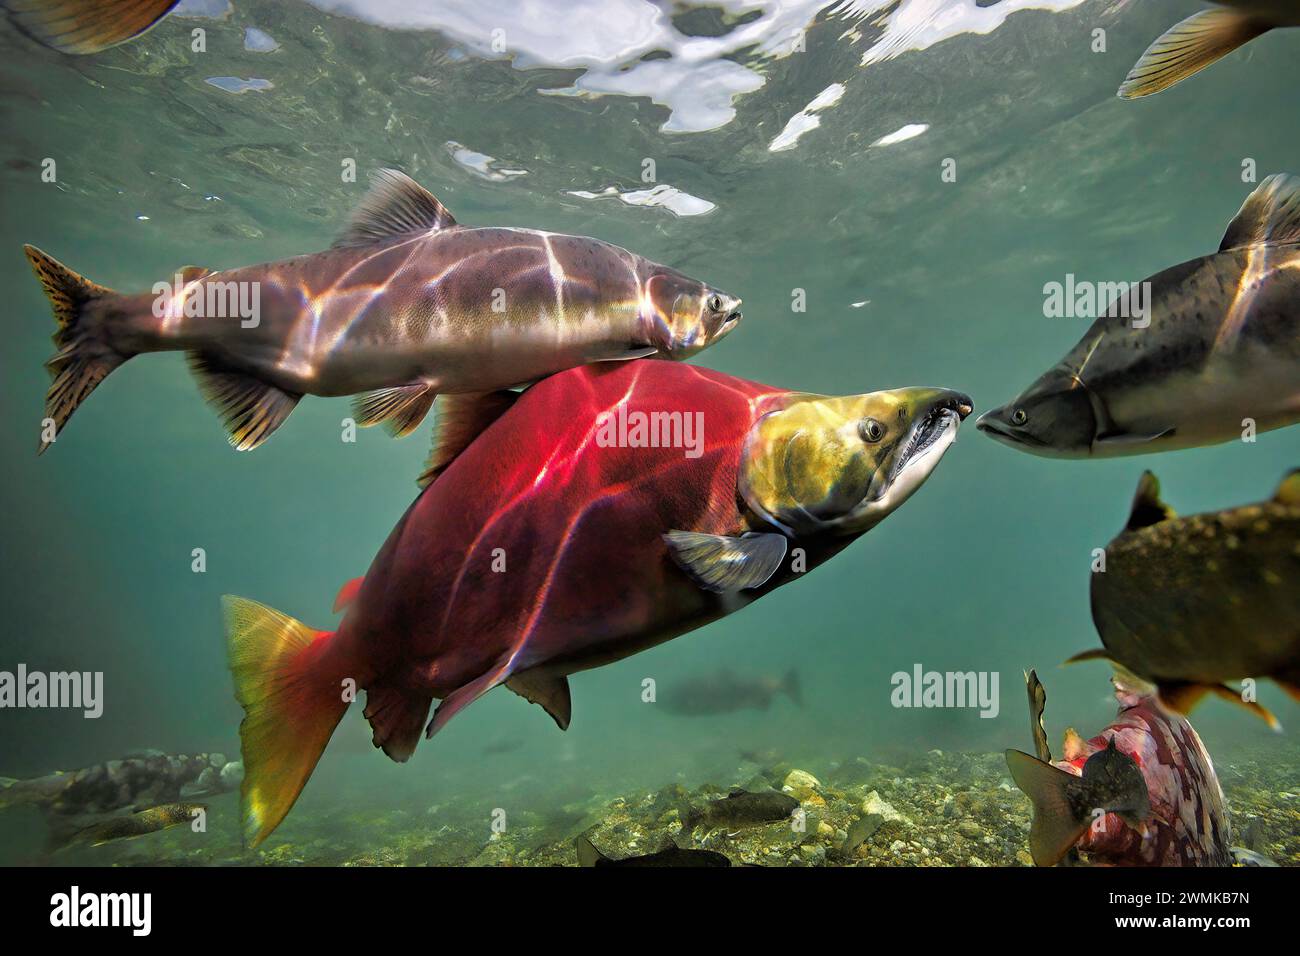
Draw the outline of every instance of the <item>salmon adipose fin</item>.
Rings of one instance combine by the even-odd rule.
[[[53,423],[53,434],[48,434],[43,426],[38,454],[45,451],[79,406],[102,380],[130,356],[121,354],[104,339],[102,326],[86,318],[86,305],[100,299],[116,295],[114,291],[89,281],[34,246],[24,245],[24,251],[52,306],[57,326],[53,340],[59,351],[45,364],[53,380],[45,401],[45,418]]]
[[[41,44],[64,53],[78,55],[93,54],[128,41],[145,33],[178,4],[179,0],[4,0],[3,6],[9,13],[11,19],[20,30]]]
[[[222,418],[231,445],[241,451],[252,450],[265,441],[284,421],[293,410],[302,396],[290,393],[236,370],[221,365],[217,360],[196,352],[187,353],[188,363],[203,396],[217,411]]]
[[[367,700],[364,715],[372,726],[374,746],[382,748],[387,756],[399,763],[407,761],[417,746],[432,702],[432,696],[415,694],[393,687],[369,687],[367,691]]]
[[[426,487],[481,433],[514,405],[521,393],[506,390],[492,392],[445,395],[436,399],[437,417],[432,447],[424,469],[417,482],[420,487]]]
[[[759,587],[766,583],[779,568],[786,555],[788,543],[784,535],[772,532],[749,532],[737,537],[681,531],[671,531],[662,536],[673,560],[700,588],[716,593],[731,592]]]
[[[245,773],[241,789],[244,836],[250,846],[256,847],[274,830],[293,806],[347,708],[340,680],[322,668],[322,655],[333,635],[318,631],[257,602],[227,595],[223,600],[227,634],[229,663],[234,680],[236,697],[246,713],[240,727],[241,749]]]
[[[532,671],[525,671],[511,677],[505,684],[510,690],[529,701],[539,705],[551,716],[562,731],[568,729],[571,719],[571,696],[568,682],[565,676],[546,675]]]
[[[421,383],[378,389],[356,396],[353,400],[353,409],[358,426],[367,427],[384,423],[394,437],[404,437],[419,426],[434,403],[436,395],[427,383]]]
[[[364,580],[364,575],[350,580],[343,585],[338,592],[332,608],[333,612],[337,613],[351,605],[357,598]]]
[[[333,244],[334,248],[364,246],[388,242],[397,239],[456,227],[458,223],[452,215],[430,192],[401,171],[386,168],[376,171],[371,178],[371,187],[354,211],[343,232]]]
[[[1268,31],[1272,27],[1240,11],[1228,9],[1212,9],[1197,13],[1177,24],[1155,41],[1136,63],[1119,89],[1118,96],[1127,99],[1142,97],[1163,91],[1207,67],[1234,50]]]

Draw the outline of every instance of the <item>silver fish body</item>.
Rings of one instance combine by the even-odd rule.
[[[998,441],[1032,454],[1065,458],[1113,457],[1213,444],[1300,422],[1300,179],[1280,175],[1261,184],[1230,227],[1221,251],[1168,269],[1146,279],[1137,298],[1146,302],[1136,315],[1127,296],[1113,302],[1062,360],[1012,401],[983,415],[977,427]]]
[[[91,283],[30,245],[26,252],[56,311],[58,353],[47,364],[54,380],[47,397],[43,451],[96,384],[134,354],[183,350],[206,396],[224,416],[232,444],[243,450],[257,446],[280,425],[303,395],[357,395],[357,423],[387,425],[398,436],[416,428],[439,394],[489,393],[531,383],[555,372],[587,363],[649,357],[686,359],[729,333],[740,320],[739,300],[672,269],[601,240],[527,229],[461,226],[434,197],[402,173],[384,169],[333,249],[270,263],[214,272],[191,267],[155,284],[149,293],[124,295]]]

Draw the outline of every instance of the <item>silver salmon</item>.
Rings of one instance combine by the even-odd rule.
[[[25,251],[55,311],[57,353],[47,364],[53,380],[46,401],[40,448],[44,452],[95,386],[130,357],[146,352],[185,351],[203,393],[223,417],[232,446],[245,451],[262,443],[281,425],[303,395],[354,396],[358,425],[385,424],[398,436],[417,428],[439,394],[485,393],[527,384],[572,366],[645,357],[687,359],[731,331],[740,320],[740,300],[656,262],[597,239],[516,228],[461,226],[435,197],[401,172],[383,169],[331,250],[270,263],[215,272],[190,266],[143,294],[121,294],[90,282],[30,245]]]

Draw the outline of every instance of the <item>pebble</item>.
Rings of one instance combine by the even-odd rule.
[[[793,769],[786,775],[783,785],[783,790],[802,802],[807,800],[816,795],[816,791],[822,786],[819,780],[811,774],[803,770]]]

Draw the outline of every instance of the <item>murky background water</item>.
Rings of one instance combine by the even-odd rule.
[[[552,3],[238,0],[187,4],[143,39],[93,57],[63,58],[0,26],[1,274],[10,312],[0,387],[5,515],[0,668],[103,670],[107,700],[100,720],[50,710],[0,713],[0,774],[21,777],[100,762],[137,748],[237,753],[239,714],[226,668],[219,595],[241,593],[323,628],[337,587],[363,570],[414,494],[430,430],[397,442],[378,429],[339,441],[346,401],[309,399],[256,454],[233,453],[177,354],[142,357],[104,383],[46,457],[34,457],[53,320],[19,248],[31,241],[101,285],[141,290],[185,264],[224,268],[326,248],[364,190],[366,171],[391,164],[407,170],[467,224],[510,224],[601,237],[744,296],[745,325],[698,360],[722,371],[784,387],[835,394],[925,383],[967,390],[980,412],[1008,399],[1076,341],[1087,320],[1043,318],[1043,284],[1070,274],[1099,281],[1132,281],[1214,249],[1249,189],[1241,170],[1300,172],[1296,36],[1269,34],[1195,79],[1147,101],[1120,102],[1113,91],[1148,42],[1199,5],[1178,0],[906,3],[726,2],[699,9],[621,0]],[[1114,714],[1104,665],[1056,668],[1069,654],[1098,644],[1088,610],[1089,555],[1122,527],[1139,473],[1154,468],[1172,505],[1185,514],[1263,499],[1300,459],[1300,432],[1282,430],[1239,444],[1109,462],[1049,462],[994,445],[971,426],[914,500],[818,573],[717,624],[573,681],[573,727],[562,735],[539,710],[500,689],[477,703],[403,767],[370,750],[359,714],[349,714],[296,809],[271,842],[294,839],[331,812],[329,835],[352,839],[393,809],[564,805],[570,791],[608,795],[727,776],[742,750],[766,749],[810,770],[852,758],[1030,746],[1020,671],[1036,665],[1049,691],[1048,730],[1098,731]],[[718,670],[774,676],[798,668],[806,703],[718,717],[669,717],[639,699],[644,677],[665,685]],[[889,675],[914,666],[999,673],[1000,711],[893,709]],[[1240,748],[1295,759],[1258,721],[1211,700],[1193,718],[1217,763],[1231,763]],[[5,820],[10,858],[31,859],[40,836],[15,814]],[[1270,684],[1260,698],[1290,728],[1300,727],[1300,709]],[[235,799],[225,797],[217,824],[234,832]],[[40,181],[44,158],[57,161],[58,183]],[[192,549],[206,549],[207,573],[191,572]],[[206,30],[206,53],[190,49],[193,29]],[[944,160],[955,160],[956,182],[940,179]],[[355,184],[340,176],[347,159],[361,172]],[[1091,50],[1095,29],[1105,30],[1106,53]]]

